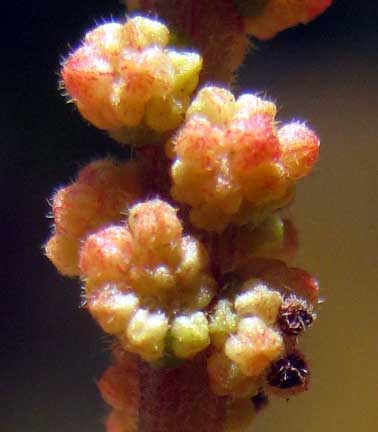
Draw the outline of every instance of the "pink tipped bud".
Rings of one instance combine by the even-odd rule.
[[[138,204],[130,210],[129,224],[135,240],[139,246],[151,248],[167,245],[171,242],[177,241],[181,237],[182,231],[182,225],[176,214],[176,210],[171,206],[163,201],[157,199]]]
[[[281,158],[280,160],[291,179],[299,179],[309,174],[318,157],[319,149],[319,141],[315,133],[304,125],[299,123],[291,123],[279,129],[278,134],[281,151]]]
[[[279,157],[280,151],[279,143],[274,129],[274,125],[270,116],[266,115],[255,115],[244,121],[237,121],[232,123],[227,134],[227,138],[231,143],[231,151],[234,156],[232,159],[232,165],[234,172],[241,176],[244,172],[249,171],[261,163],[275,160]]]
[[[101,230],[89,236],[83,246],[80,255],[80,269],[86,278],[95,281],[113,281],[122,280],[128,272],[133,248],[133,243],[131,235],[127,228],[118,226],[112,226]]]
[[[99,207],[99,198],[97,192],[89,185],[78,183],[74,183],[71,185],[61,189],[56,193],[53,199],[53,213],[57,231],[73,237],[80,237],[90,228],[91,220],[95,217]]]

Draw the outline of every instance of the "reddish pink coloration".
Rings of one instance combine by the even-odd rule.
[[[280,145],[276,130],[274,119],[276,109],[274,104],[251,94],[244,94],[236,100],[231,92],[219,87],[207,86],[199,92],[189,108],[186,121],[172,141],[167,154],[176,158],[171,170],[173,184],[171,193],[175,200],[191,206],[190,215],[191,223],[199,228],[221,232],[229,225],[251,222],[260,217],[258,213],[263,206],[276,205],[271,211],[281,207],[289,193],[291,182],[280,160]]]
[[[105,85],[110,92],[111,81],[114,77],[114,71],[112,65],[103,59],[99,58],[98,54],[94,48],[90,46],[83,46],[72,54],[65,63],[62,72],[62,77],[66,88],[68,92],[72,97],[83,100],[89,100],[94,97],[99,87]]]
[[[290,123],[279,129],[278,134],[281,151],[281,162],[285,168],[290,178],[294,179],[298,179],[305,176],[310,172],[318,157],[319,149],[319,141],[315,133],[304,125],[299,123]]]
[[[119,61],[119,72],[121,76],[125,81],[125,95],[131,97],[139,102],[145,102],[152,96],[162,96],[167,94],[171,88],[171,84],[172,66],[166,62],[166,53],[162,51],[159,47],[153,47],[144,50],[136,56],[134,51],[124,50],[121,55]]]
[[[133,240],[131,235],[126,227],[116,226],[111,226],[95,233],[89,236],[86,240],[81,250],[79,266],[81,271],[85,276],[93,281],[111,280],[115,281],[122,280],[129,269],[133,248]]]
[[[70,55],[64,66],[61,73],[65,88],[70,97],[77,101],[78,107],[84,117],[101,129],[113,129],[121,127],[122,123],[118,120],[108,96],[112,94],[115,77],[115,72],[113,66],[105,59],[100,57],[97,51],[92,46],[83,46]],[[104,105],[106,109],[99,110],[98,107]]]
[[[176,241],[182,236],[182,226],[176,214],[176,211],[168,204],[160,200],[152,200],[145,203],[138,204],[132,208],[129,218],[129,223],[133,236],[141,248],[147,246],[151,248],[167,245],[172,241]]]
[[[323,12],[332,2],[329,0],[268,0],[261,13],[248,17],[244,19],[245,28],[248,33],[260,39],[269,39],[273,37],[279,32],[288,28],[301,24],[306,24]]]
[[[314,305],[317,301],[319,292],[319,286],[317,280],[304,270],[297,268],[289,267],[282,261],[275,259],[270,259],[248,257],[237,264],[236,273],[240,275],[244,280],[254,277],[261,279],[267,282],[273,289],[277,289],[284,293],[288,294],[293,293],[304,298]]]
[[[46,254],[62,274],[72,276],[79,274],[78,263],[78,251],[80,247],[80,242],[92,231],[107,224],[119,221],[130,204],[142,196],[143,179],[139,164],[135,162],[117,163],[110,159],[93,161],[80,171],[77,180],[72,184],[59,190],[54,196],[52,206],[56,232],[45,246]]]
[[[124,411],[139,398],[139,383],[136,366],[127,364],[126,367],[120,364],[116,364],[107,369],[98,382],[99,389],[104,400],[116,410]]]
[[[103,216],[107,215],[110,220],[115,220],[117,216],[142,195],[142,186],[143,180],[140,166],[134,161],[130,161],[120,164],[115,163],[113,160],[107,159],[92,162],[82,169],[79,174],[77,182],[90,185],[97,192],[99,200],[99,211]]]
[[[53,214],[57,232],[65,234],[74,237],[79,237],[85,233],[91,226],[91,222],[96,216],[99,209],[99,197],[97,193],[93,188],[85,184],[75,183],[67,187],[60,189],[53,198]]]
[[[307,3],[307,10],[308,20],[310,21],[314,19],[324,12],[327,8],[331,6],[332,2],[332,0],[308,0]]]
[[[215,127],[205,118],[195,116],[188,121],[185,126],[177,136],[174,141],[175,145],[175,152],[179,158],[185,159],[185,163],[187,163],[195,169],[197,168],[206,171],[211,171],[215,169],[219,161],[219,151],[222,147],[224,132],[219,128]]]
[[[106,432],[137,432],[137,428],[135,427],[131,427],[128,425],[129,421],[128,417],[125,413],[121,411],[120,411],[115,410],[111,411],[106,420],[105,424]]]
[[[226,132],[226,140],[230,142],[231,157],[233,170],[242,176],[244,172],[252,169],[261,163],[270,161],[277,160],[280,154],[280,146],[274,128],[274,124],[272,118],[266,115],[255,115],[244,121],[239,121],[231,123],[230,127]]]
[[[198,356],[193,360],[178,368],[171,370],[153,368],[139,361],[137,370],[128,371],[129,375],[138,379],[140,383],[140,398],[137,403],[136,397],[133,406],[133,411],[139,414],[134,417],[135,421],[128,429],[121,429],[122,422],[130,421],[124,411],[113,412],[107,422],[107,432],[132,432],[136,431],[167,432],[212,432],[216,431],[224,432],[224,422],[226,415],[226,399],[217,397],[213,394],[208,385],[206,366],[206,360],[204,356]],[[109,381],[109,387],[106,391],[106,396],[113,395],[110,401],[114,403],[114,394],[119,394],[118,390],[119,386],[116,382]],[[124,369],[123,362],[115,366]]]
[[[210,86],[203,88],[189,106],[202,66],[201,55],[172,50],[166,44],[192,43],[201,48],[205,58],[204,77],[229,82],[243,58],[249,32],[257,37],[268,38],[288,27],[313,19],[331,4],[331,0],[268,0],[263,10],[244,19],[238,14],[235,1],[140,0],[141,7],[148,13],[156,11],[176,27],[173,34],[160,22],[141,17],[130,18],[125,24],[108,23],[98,27],[86,35],[82,46],[67,59],[62,70],[63,84],[84,118],[127,143],[128,136],[134,145],[144,145],[133,154],[138,162],[117,164],[110,160],[96,161],[82,169],[75,183],[58,191],[52,201],[56,229],[46,248],[46,253],[60,271],[67,275],[79,275],[84,283],[87,309],[104,331],[118,340],[114,363],[99,380],[98,386],[104,399],[112,408],[106,424],[107,432],[233,432],[250,429],[250,421],[243,420],[243,412],[254,410],[249,398],[261,387],[293,388],[290,394],[307,388],[308,372],[301,353],[293,354],[299,333],[290,308],[283,302],[294,297],[311,312],[318,297],[318,282],[303,270],[288,266],[281,260],[295,253],[298,243],[294,226],[271,214],[286,205],[293,194],[295,181],[309,174],[318,157],[319,141],[314,132],[299,122],[277,127],[275,103],[248,93],[237,98],[225,88]],[[304,376],[285,375],[296,361]],[[212,382],[218,385],[213,393],[209,384],[208,370]],[[212,354],[216,358],[207,371],[206,364]],[[163,154],[162,143],[166,140],[167,160]]]

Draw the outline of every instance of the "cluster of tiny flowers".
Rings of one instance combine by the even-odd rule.
[[[191,235],[183,235],[181,224],[173,207],[161,200],[155,199],[135,205],[130,210],[126,224],[108,226],[88,236],[80,251],[80,270],[85,283],[85,289],[89,310],[105,331],[118,337],[126,350],[137,353],[147,361],[159,360],[170,348],[177,358],[191,358],[209,345],[208,323],[205,315],[202,311],[211,301],[216,291],[216,284],[208,269],[208,255],[203,245]]]
[[[290,200],[295,182],[309,173],[317,158],[319,143],[315,133],[301,123],[290,123],[277,129],[275,121],[276,109],[274,104],[251,94],[244,94],[236,100],[230,91],[217,87],[204,87],[196,96],[186,114],[186,121],[174,138],[168,143],[167,152],[174,160],[171,171],[173,183],[172,194],[174,199],[190,206],[190,218],[192,223],[199,228],[221,232],[231,223],[244,224],[249,222],[258,223],[271,212],[284,206]]]
[[[289,268],[283,264],[283,266],[279,288],[274,282],[274,277],[269,277],[269,272],[259,272],[262,278],[252,277],[242,282],[231,283],[231,289],[225,290],[224,295],[214,306],[210,321],[210,332],[213,348],[207,363],[211,387],[218,396],[229,396],[241,398],[252,397],[263,391],[287,396],[305,390],[308,382],[306,374],[305,381],[288,383],[282,374],[282,382],[276,383],[270,378],[276,364],[294,354],[299,358],[304,358],[297,349],[298,336],[310,326],[314,320],[313,305],[308,298],[317,301],[317,282],[298,278],[297,269]]]
[[[87,33],[82,46],[71,54],[64,63],[62,73],[62,83],[69,96],[75,103],[83,117],[98,128],[106,130],[115,136],[127,139],[127,130],[144,124],[154,131],[165,131],[176,128],[181,122],[190,100],[190,96],[198,84],[198,79],[202,64],[201,56],[193,52],[181,52],[169,47],[170,34],[168,28],[158,21],[136,16],[123,24],[113,22],[102,25]]]
[[[296,182],[310,173],[318,157],[319,141],[315,133],[303,123],[278,124],[275,103],[250,93],[235,97],[226,87],[203,85],[203,80],[209,76],[231,79],[243,55],[249,33],[263,39],[300,22],[308,22],[330,5],[330,1],[267,0],[261,1],[218,0],[211,2],[133,0],[127,3],[150,14],[158,12],[175,27],[173,34],[159,20],[138,16],[128,18],[124,24],[113,22],[101,25],[87,33],[81,46],[64,61],[61,74],[63,86],[83,117],[121,143],[136,147],[131,160],[122,163],[108,158],[94,161],[80,170],[75,182],[58,190],[52,198],[53,232],[45,247],[46,255],[62,275],[79,277],[83,287],[83,303],[104,332],[114,339],[114,363],[97,382],[103,398],[112,408],[106,424],[107,432],[168,431],[211,431],[235,432],[248,431],[258,410],[270,394],[286,397],[307,389],[309,378],[307,362],[298,348],[299,337],[314,321],[319,288],[316,280],[305,271],[288,265],[297,248],[297,234],[291,223],[277,212],[292,200]],[[235,46],[239,47],[228,64],[216,73],[220,50],[233,51]],[[205,62],[202,74],[202,56],[190,48],[183,50],[184,41],[200,50]],[[222,38],[223,47],[213,33],[229,26]]]
[[[123,212],[142,194],[142,177],[138,163],[131,161],[123,163],[118,163],[110,159],[105,159],[92,162],[81,170],[76,181],[70,185],[59,189],[52,198],[52,206],[54,222],[54,233],[45,247],[46,254],[62,274],[68,276],[78,276],[80,272],[78,265],[80,245],[88,234],[99,227],[121,219]]]

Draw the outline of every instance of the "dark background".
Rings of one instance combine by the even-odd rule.
[[[325,301],[316,324],[306,337],[305,348],[311,362],[313,375],[311,391],[289,401],[276,401],[257,421],[254,431],[313,432],[323,429],[330,432],[375,431],[378,424],[378,255],[377,251],[378,163],[378,13],[375,1],[336,1],[329,11],[312,24],[287,31],[270,42],[258,43],[254,55],[249,56],[240,73],[240,86],[249,91],[264,91],[279,102],[281,120],[306,119],[322,138],[321,158],[314,174],[299,187],[297,199],[290,212],[297,225],[302,247],[296,262],[319,276]],[[59,61],[93,24],[105,18],[124,16],[123,6],[116,0],[68,0],[64,2],[13,2],[2,12],[1,39],[1,156],[0,160],[2,261],[1,281],[0,432],[52,432],[101,431],[105,410],[94,383],[108,362],[108,343],[85,311],[79,309],[80,294],[77,282],[60,277],[42,254],[41,247],[49,236],[48,200],[53,190],[73,178],[79,165],[106,154],[119,152],[119,148],[101,133],[85,124],[71,106],[67,106],[57,90]]]

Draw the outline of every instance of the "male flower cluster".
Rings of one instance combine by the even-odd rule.
[[[102,25],[87,33],[82,46],[72,53],[63,64],[62,75],[62,83],[68,95],[75,103],[83,117],[98,128],[106,130],[114,135],[121,136],[124,129],[134,128],[143,124],[155,131],[165,131],[173,129],[179,125],[189,103],[190,97],[197,85],[199,73],[202,67],[201,56],[193,52],[182,52],[169,47],[170,34],[168,28],[158,21],[136,16],[122,24],[114,22]]]
[[[208,256],[205,248],[193,236],[183,235],[181,223],[176,214],[175,209],[163,201],[156,199],[135,205],[130,209],[127,224],[108,226],[88,236],[80,250],[80,265],[81,275],[85,282],[85,290],[89,310],[106,332],[116,335],[126,350],[137,353],[148,362],[158,360],[170,349],[177,358],[191,358],[209,345],[208,322],[203,310],[211,301],[216,291],[216,283],[208,269]]]
[[[82,168],[73,183],[58,190],[52,198],[53,232],[45,247],[46,255],[62,275],[79,277],[83,286],[83,304],[104,331],[113,336],[113,364],[98,382],[102,396],[112,409],[106,424],[107,432],[193,432],[247,432],[263,399],[269,394],[287,397],[308,388],[309,372],[305,358],[298,349],[299,336],[313,323],[319,288],[317,281],[304,270],[288,266],[286,262],[297,250],[297,237],[293,226],[277,212],[292,199],[296,182],[310,173],[318,157],[319,141],[315,133],[303,123],[295,122],[282,125],[276,121],[275,103],[250,93],[236,97],[227,88],[248,44],[248,34],[265,39],[290,26],[311,20],[329,6],[331,0],[218,0],[214,2],[163,0],[129,0],[129,7],[140,7],[147,15],[128,18],[124,24],[113,22],[101,25],[87,33],[81,46],[63,62],[61,75],[63,87],[84,118],[123,144],[138,147],[127,163],[103,158]],[[158,13],[172,26],[171,33],[166,24],[146,16]],[[205,81],[209,79],[228,82],[223,86],[209,85]]]
[[[54,233],[45,247],[46,254],[62,274],[68,276],[78,276],[80,272],[78,267],[79,251],[81,243],[90,232],[104,225],[121,219],[124,211],[141,195],[143,187],[143,178],[138,163],[132,161],[118,163],[110,159],[105,159],[92,162],[81,170],[76,181],[70,185],[59,189],[52,198],[52,208],[54,220]]]
[[[204,87],[199,92],[186,113],[186,121],[168,145],[168,154],[175,159],[171,171],[173,183],[172,195],[175,200],[189,205],[191,222],[200,228],[222,232],[229,223],[243,224],[251,222],[256,224],[273,211],[284,206],[291,197],[295,181],[309,173],[318,156],[319,141],[315,134],[303,124],[291,123],[278,128],[275,122],[276,108],[273,103],[251,94],[244,94],[237,99],[227,90],[217,87]]]

